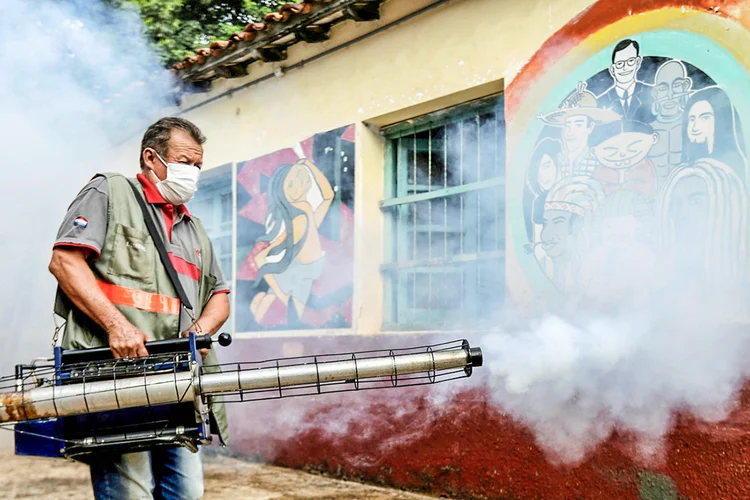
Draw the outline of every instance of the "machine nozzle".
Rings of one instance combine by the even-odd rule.
[[[469,350],[471,365],[474,367],[481,367],[483,364],[483,356],[481,348],[477,347],[473,347]]]

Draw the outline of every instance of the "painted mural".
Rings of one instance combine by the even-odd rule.
[[[351,326],[351,310],[353,266],[354,138],[354,125],[315,135],[288,148],[238,165],[237,182],[237,252],[238,264],[235,306],[237,331],[275,330],[317,328],[346,328]]]
[[[741,115],[726,90],[727,82],[715,79],[711,70],[688,57],[670,56],[669,45],[648,43],[661,37],[642,35],[618,40],[571,75],[552,92],[563,97],[558,102],[548,96],[529,127],[524,142],[529,152],[517,167],[523,170],[523,251],[532,279],[572,304],[606,310],[622,306],[623,301],[645,300],[643,289],[669,285],[688,274],[697,283],[730,285],[747,282],[748,168],[743,124],[749,116]],[[605,60],[608,64],[596,67],[593,63]],[[739,82],[730,82],[736,94]]]

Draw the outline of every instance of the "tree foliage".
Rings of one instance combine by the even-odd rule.
[[[243,30],[248,23],[262,20],[266,14],[277,11],[283,3],[298,2],[302,0],[104,0],[111,5],[123,9],[137,9],[143,21],[145,33],[154,48],[159,54],[165,66],[169,66],[186,57],[194,54],[198,48],[209,46],[212,41],[226,39],[234,33]]]

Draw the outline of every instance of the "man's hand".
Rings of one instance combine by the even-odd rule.
[[[197,328],[195,324],[194,324],[187,330],[181,333],[181,337],[188,337],[190,332],[192,331],[196,333],[196,335],[200,335],[200,331],[198,326]],[[203,361],[205,359],[209,352],[209,348],[204,348],[199,350],[200,353]]]
[[[148,356],[148,353],[144,343],[151,339],[145,334],[126,320],[108,331],[109,343],[110,348],[115,358]]]
[[[87,262],[88,251],[78,248],[59,247],[54,249],[49,268],[50,272],[54,275],[63,291],[76,307],[107,332],[111,351],[116,358],[144,356],[148,354],[143,342],[150,339],[128,321],[125,317],[110,301],[101,290],[93,273]]]

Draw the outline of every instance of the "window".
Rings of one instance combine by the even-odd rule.
[[[439,329],[482,327],[496,319],[504,304],[505,287],[504,264],[505,232],[505,127],[502,96],[469,103],[386,128],[386,196],[381,206],[386,218],[386,260],[382,267],[385,287],[384,329],[430,328]]]

